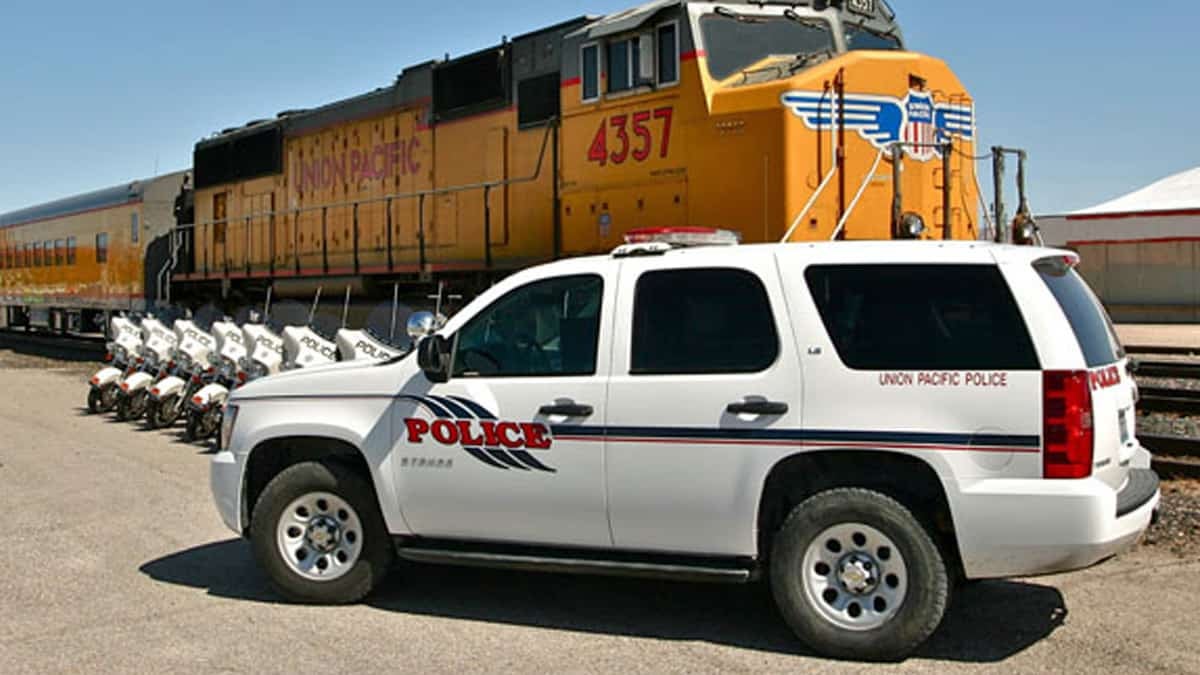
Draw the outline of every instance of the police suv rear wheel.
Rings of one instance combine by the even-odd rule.
[[[863,489],[849,488],[821,492],[796,506],[775,535],[770,564],[771,586],[779,609],[790,626],[805,643],[823,655],[840,658],[876,660],[898,660],[906,657],[932,634],[941,621],[948,602],[949,578],[943,557],[927,531],[905,506],[880,493]]]
[[[393,552],[386,528],[367,480],[337,462],[303,462],[285,469],[267,485],[254,507],[251,522],[250,537],[255,555],[278,591],[290,601],[318,604],[339,604],[356,602],[371,592],[386,575],[392,563]]]

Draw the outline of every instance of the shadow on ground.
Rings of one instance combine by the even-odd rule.
[[[613,635],[707,642],[776,653],[810,655],[788,630],[775,609],[766,585],[729,586],[405,564],[394,570],[393,575],[366,603],[383,610],[430,616]],[[939,630],[914,658],[984,663],[999,662],[1026,649],[1050,635],[1068,615],[1064,599],[1057,589],[1037,584],[1004,581],[972,584],[958,593]],[[252,558],[249,544],[239,538],[189,549],[145,563],[139,570],[156,581],[203,589],[217,597],[263,602],[281,602]]]
[[[104,342],[101,340],[42,333],[28,333],[8,330],[0,332],[0,349],[4,349],[23,356],[33,356],[77,363],[99,362],[105,351]]]

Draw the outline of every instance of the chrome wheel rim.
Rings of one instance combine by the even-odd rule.
[[[811,541],[804,556],[800,572],[805,593],[810,604],[824,620],[840,628],[857,631],[872,630],[884,624],[898,612],[906,596],[908,587],[907,568],[902,554],[890,538],[874,527],[861,523],[843,523],[827,528]]]
[[[282,513],[277,524],[277,545],[282,558],[293,572],[308,580],[317,581],[329,581],[342,577],[352,569],[361,555],[363,530],[360,518],[354,509],[342,497],[326,492],[312,492],[295,499]]]

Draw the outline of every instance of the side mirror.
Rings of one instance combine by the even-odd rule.
[[[437,329],[437,319],[433,313],[426,311],[421,311],[412,313],[407,322],[406,329],[409,336],[414,342],[418,342],[423,338],[432,335]]]
[[[435,383],[443,383],[448,381],[450,368],[450,343],[444,336],[433,334],[425,337],[418,342],[417,353],[418,364],[429,380]]]

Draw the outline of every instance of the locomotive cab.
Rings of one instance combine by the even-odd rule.
[[[973,105],[963,86],[942,61],[906,50],[895,14],[883,0],[802,5],[791,3],[655,3],[595,21],[568,37],[578,44],[565,49],[563,214],[568,251],[588,252],[616,246],[625,230],[649,226],[721,227],[739,231],[745,241],[924,238],[977,238],[978,195],[971,156],[974,142]]]

